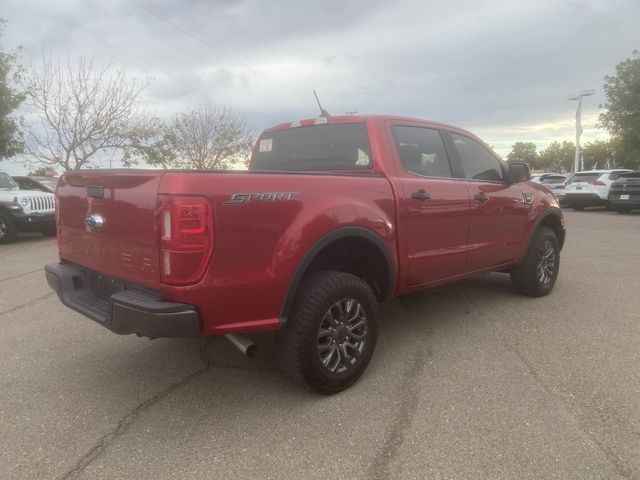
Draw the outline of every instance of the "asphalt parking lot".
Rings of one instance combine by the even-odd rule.
[[[225,339],[153,340],[117,336],[61,305],[44,280],[43,265],[56,259],[55,240],[34,235],[0,249],[0,479],[112,479],[119,478],[276,479],[339,478],[362,479],[640,479],[640,212],[628,216],[602,210],[581,212],[565,211],[569,231],[556,290],[547,298],[531,299],[513,294],[507,274],[492,274],[392,301],[382,306],[383,324],[376,354],[363,378],[351,389],[334,397],[321,397],[291,384],[275,368],[272,336],[257,337],[261,353],[257,359],[243,359]]]

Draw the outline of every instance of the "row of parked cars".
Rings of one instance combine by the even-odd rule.
[[[552,173],[534,174],[532,180],[549,188],[562,206],[580,210],[590,206],[608,206],[622,213],[627,213],[635,209],[640,209],[640,171],[634,171],[622,169],[614,169],[610,170],[594,170],[564,174]]]

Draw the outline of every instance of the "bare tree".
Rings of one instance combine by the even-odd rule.
[[[93,60],[82,56],[76,66],[69,61],[64,65],[60,60],[54,61],[49,57],[43,59],[40,66],[32,66],[29,93],[31,104],[40,116],[40,123],[29,130],[27,137],[26,152],[31,158],[44,165],[54,165],[62,167],[65,171],[74,170],[90,165],[90,161],[97,153],[112,154],[119,151],[125,164],[135,163],[135,155],[144,142],[158,133],[159,121],[143,111],[137,103],[146,84],[127,79],[125,68],[113,68],[110,64],[101,68],[94,66]]]
[[[206,105],[176,117],[165,130],[163,142],[157,144],[147,160],[150,164],[160,165],[164,167],[198,169],[226,169],[238,164],[247,164],[254,137],[253,132],[246,121],[245,117],[230,107],[224,106]]]

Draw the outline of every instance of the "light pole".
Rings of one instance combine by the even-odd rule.
[[[568,100],[572,101],[574,100],[578,100],[578,105],[576,113],[576,145],[574,165],[574,172],[577,172],[581,170],[580,159],[581,158],[580,151],[580,137],[583,131],[581,122],[582,97],[593,95],[595,92],[595,90],[589,89],[580,91],[577,95],[568,96]]]

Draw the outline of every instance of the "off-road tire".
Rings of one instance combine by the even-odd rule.
[[[14,240],[17,234],[17,229],[15,225],[11,216],[5,213],[0,213],[0,244],[8,244]]]
[[[328,395],[337,393],[351,386],[365,370],[374,351],[378,333],[379,320],[378,301],[367,283],[355,275],[337,271],[322,271],[309,276],[303,281],[293,305],[291,313],[284,328],[278,335],[278,355],[281,369],[295,381],[305,384],[317,393]],[[354,363],[345,371],[338,373],[332,373],[322,364],[319,352],[319,333],[327,314],[337,303],[345,299],[352,299],[359,303],[364,313],[367,330],[362,352],[354,358]]]
[[[516,291],[529,296],[538,297],[545,296],[551,292],[555,284],[559,270],[560,262],[560,251],[558,239],[553,230],[544,226],[542,226],[537,229],[524,259],[522,263],[516,267],[512,269],[511,276],[512,284]],[[546,282],[540,279],[540,275],[539,264],[549,246],[553,249],[553,271]]]

